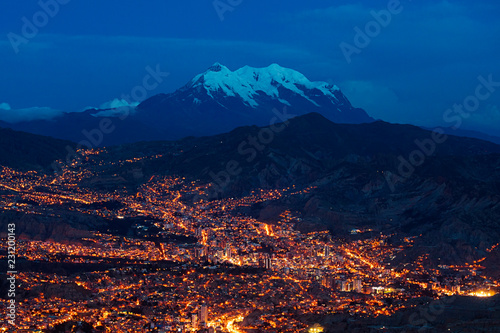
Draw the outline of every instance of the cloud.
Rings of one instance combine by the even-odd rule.
[[[59,116],[63,114],[63,112],[49,107],[34,107],[18,109],[12,109],[8,103],[0,103],[0,120],[10,123],[16,123],[25,121],[40,120],[49,120]]]
[[[106,102],[100,105],[99,108],[104,110],[109,109],[113,109],[123,107],[135,107],[139,105],[139,103],[138,102],[134,102],[130,103],[127,101],[123,99],[121,99],[115,98],[114,100]]]
[[[100,105],[98,109],[104,110],[97,113],[93,114],[93,116],[98,117],[105,117],[122,116],[124,111],[123,108],[129,108],[128,112],[132,113],[135,112],[135,108],[139,105],[139,102],[135,102],[129,103],[127,100],[115,98],[114,100],[106,102]]]

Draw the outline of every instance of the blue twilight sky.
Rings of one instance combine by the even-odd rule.
[[[178,1],[156,0],[141,1],[125,0],[3,0],[1,5],[0,46],[0,120],[15,120],[81,110],[89,106],[96,107],[130,92],[136,85],[141,85],[147,66],[171,73],[149,96],[163,92],[173,92],[215,62],[221,62],[233,70],[243,66],[263,67],[275,63],[298,70],[312,80],[327,81],[338,85],[355,106],[361,107],[374,117],[388,121],[430,126],[437,125],[457,125],[460,117],[462,129],[474,129],[500,135],[500,82],[500,35],[500,3],[488,0],[452,1],[403,0],[396,6],[397,0],[332,1],[312,0],[265,1],[247,0],[218,0],[219,12],[215,9],[213,0],[188,0]],[[364,31],[367,26],[371,28],[369,41],[357,48],[347,61],[340,45],[355,47],[356,27]],[[373,11],[387,10],[395,8],[388,24],[374,24]],[[479,76],[494,82],[479,90],[481,99],[476,107],[476,88],[481,83]],[[469,112],[456,113],[446,110],[467,100]],[[35,33],[26,27],[27,22],[37,24]],[[53,17],[42,13],[43,7],[53,11]]]

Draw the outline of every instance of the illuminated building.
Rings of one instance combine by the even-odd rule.
[[[208,320],[208,309],[206,305],[202,305],[199,312],[199,316],[201,325],[205,326]]]

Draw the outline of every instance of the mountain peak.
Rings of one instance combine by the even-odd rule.
[[[208,68],[207,72],[216,72],[229,71],[229,69],[225,66],[221,64],[218,61]]]

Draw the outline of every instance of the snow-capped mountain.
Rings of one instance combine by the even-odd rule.
[[[210,97],[214,98],[213,94],[221,92],[227,96],[233,97],[238,96],[249,106],[256,108],[260,106],[256,99],[262,94],[275,99],[284,104],[291,106],[288,101],[280,97],[280,88],[289,90],[309,101],[316,106],[320,106],[304,93],[308,90],[318,89],[323,95],[333,98],[337,102],[334,92],[339,91],[338,87],[330,85],[324,82],[310,82],[305,76],[298,72],[293,70],[284,68],[276,64],[273,64],[266,68],[254,68],[247,66],[232,72],[226,67],[216,62],[207,72],[197,75],[186,88],[198,90],[204,89]]]
[[[97,109],[90,109],[84,112],[68,113],[51,120],[39,120],[13,124],[6,126],[18,130],[80,142],[84,145],[101,146],[148,140],[174,140],[189,136],[204,136],[228,132],[240,126],[255,125],[264,126],[285,121],[290,118],[316,111],[335,123],[365,123],[373,121],[364,110],[353,107],[337,86],[322,82],[312,82],[299,72],[273,64],[265,68],[253,68],[248,66],[232,71],[223,65],[216,63],[203,73],[195,76],[184,86],[172,93],[155,95],[139,104],[134,110],[130,110],[127,117],[123,117],[123,110],[112,108],[119,100],[103,110]],[[103,118],[112,130],[101,131]]]
[[[216,62],[205,72],[196,76],[183,87],[173,93],[156,95],[140,104],[137,109],[139,118],[143,121],[151,124],[159,118],[166,121],[184,125],[192,131],[191,135],[207,135],[228,131],[238,126],[249,125],[265,125],[274,120],[276,112],[285,112],[290,115],[300,115],[315,111],[338,123],[364,123],[374,121],[363,110],[353,107],[337,86],[322,82],[312,82],[299,72],[273,64],[265,68],[255,68],[246,66],[234,71]]]

